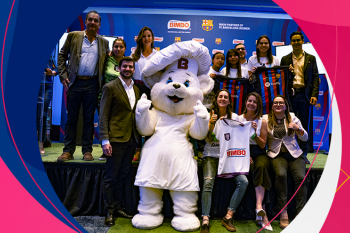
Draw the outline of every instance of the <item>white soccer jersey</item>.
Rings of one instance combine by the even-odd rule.
[[[225,118],[217,121],[213,132],[216,136],[216,137],[220,142],[220,154],[218,170],[218,177],[229,178],[239,175],[248,175],[250,166],[250,147],[249,142],[250,136],[254,130],[251,126],[251,122],[240,122],[232,120]]]

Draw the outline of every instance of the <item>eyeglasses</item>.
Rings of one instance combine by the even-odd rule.
[[[274,103],[273,101],[273,105],[285,105],[285,102],[279,102],[275,101]]]
[[[300,39],[295,39],[291,40],[291,42],[299,42],[303,40]]]
[[[96,23],[100,22],[98,20],[98,19],[89,18],[86,20],[90,22],[94,21]]]
[[[240,50],[245,51],[245,48],[236,48],[237,51],[242,51]]]

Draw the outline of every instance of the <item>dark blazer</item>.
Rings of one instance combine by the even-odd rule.
[[[67,79],[70,81],[69,88],[73,84],[76,77],[78,73],[79,63],[81,56],[81,52],[84,34],[84,31],[74,31],[69,33],[65,42],[58,55],[58,61],[57,63],[58,67],[59,75],[61,82],[65,79]],[[98,63],[99,67],[98,68],[99,83],[101,87],[101,81],[105,58],[109,51],[109,42],[101,36],[97,34],[98,42],[98,57],[99,55]],[[69,59],[68,66],[66,64],[67,59],[68,61]]]
[[[316,97],[314,98],[318,99],[319,91],[319,76],[315,57],[305,52],[304,71],[305,94],[309,102],[311,97]],[[280,65],[282,66],[286,66],[293,65],[292,53],[291,53],[287,55],[283,57],[282,57]],[[288,86],[290,87],[289,94],[291,97],[291,88],[293,87],[293,83],[294,75],[291,75],[291,77],[289,80]]]
[[[135,115],[135,110],[137,102],[140,98],[140,91],[135,85],[133,86],[135,93],[136,100],[134,108],[131,108],[129,100],[120,78],[117,78],[103,86],[101,101],[100,106],[99,126],[100,142],[107,139],[111,142],[127,142],[134,135],[136,142],[140,143],[140,136],[136,130]]]

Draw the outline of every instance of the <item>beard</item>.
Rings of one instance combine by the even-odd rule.
[[[134,73],[128,74],[128,76],[127,76],[122,73],[120,73],[121,77],[123,77],[125,79],[132,79],[130,78],[134,75],[132,74]]]

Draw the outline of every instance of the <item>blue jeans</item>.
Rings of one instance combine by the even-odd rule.
[[[211,205],[212,196],[212,192],[216,175],[217,175],[217,173],[219,158],[209,157],[204,157],[202,164],[203,172],[203,177],[204,183],[203,181],[202,200],[202,216],[207,216],[209,217]]]
[[[217,172],[219,159],[212,157],[205,157],[202,162],[204,182],[203,186],[202,195],[202,216],[207,216],[209,217],[211,205],[211,200],[214,183]],[[231,198],[230,203],[228,209],[235,212],[243,197],[246,191],[248,184],[248,178],[244,175],[239,175],[234,178],[236,184],[236,188]]]
[[[83,110],[83,121],[82,144],[82,153],[92,152],[93,137],[94,129],[94,113],[96,108],[98,91],[99,89],[98,78],[88,79],[90,80],[84,80],[76,78],[72,86],[68,89],[67,94],[67,121],[65,127],[64,147],[63,151],[73,154],[76,148],[76,142],[77,124],[79,116],[79,111],[82,104]]]
[[[310,126],[310,122],[312,111],[311,109],[312,107],[306,97],[304,88],[300,91],[297,91],[295,95],[290,97],[290,101],[293,109],[293,111],[295,114],[299,119],[300,120],[303,127],[308,133],[309,137],[308,141],[301,141],[298,143],[305,156],[307,155],[309,148],[309,140],[313,141],[313,131]]]

